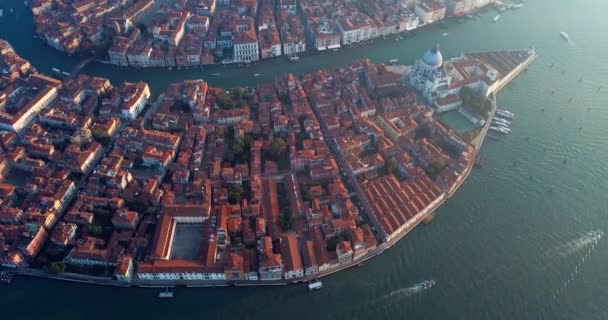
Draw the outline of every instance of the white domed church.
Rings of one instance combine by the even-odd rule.
[[[437,45],[426,52],[423,57],[415,62],[407,75],[407,79],[409,79],[409,84],[421,92],[424,97],[430,101],[447,96],[449,89],[450,77],[445,67],[442,55],[439,49],[439,45]]]

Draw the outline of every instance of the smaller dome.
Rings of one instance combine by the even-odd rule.
[[[439,45],[436,45],[435,47],[427,51],[424,55],[422,59],[425,64],[433,68],[437,68],[443,65],[443,58],[441,53],[439,50]]]

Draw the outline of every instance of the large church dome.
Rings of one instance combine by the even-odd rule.
[[[435,46],[435,47],[427,51],[424,55],[422,59],[423,62],[430,67],[435,68],[442,66],[443,62],[443,58],[438,45]]]

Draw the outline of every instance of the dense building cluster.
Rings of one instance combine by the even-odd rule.
[[[191,67],[217,63],[249,63],[264,59],[285,55],[295,60],[295,55],[310,50],[322,51],[360,43],[376,38],[413,30],[419,27],[439,21],[448,16],[461,16],[490,3],[490,0],[294,0],[181,0],[168,3],[151,0],[34,0],[31,5],[37,28],[37,32],[44,41],[56,49],[70,53],[88,52],[92,49],[107,50],[108,63],[122,66],[145,67]]]
[[[474,160],[474,148],[434,118],[430,110],[420,105],[413,90],[401,86],[402,76],[393,72],[384,65],[375,65],[366,60],[332,72],[321,70],[303,77],[303,85],[326,130],[326,137],[335,148],[341,168],[345,170],[356,191],[363,195],[362,205],[369,212],[373,222],[377,227],[382,240],[390,240],[419,223],[423,217],[429,214],[459,182]]]
[[[142,284],[199,281],[299,281],[313,278],[357,264],[378,253],[378,249],[398,239],[429,215],[466,177],[474,161],[474,147],[434,116],[434,110],[421,104],[407,74],[397,73],[397,69],[363,60],[335,70],[321,70],[298,77],[288,74],[252,88],[212,88],[204,80],[190,80],[172,85],[151,104],[149,86],[143,82],[114,86],[106,79],[82,75],[61,81],[39,74],[5,42],[0,42],[0,195],[0,262],[3,266],[45,268],[53,272],[67,271],[109,277]],[[471,55],[469,61],[483,61],[497,71],[502,82],[517,65],[524,51]],[[459,58],[453,68],[466,68],[465,58]]]

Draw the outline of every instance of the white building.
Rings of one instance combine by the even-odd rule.
[[[450,79],[444,66],[443,62],[443,58],[438,45],[435,46],[435,47],[427,51],[422,58],[416,61],[410,70],[407,75],[410,85],[420,91],[424,97],[430,101],[432,101],[437,98],[445,97],[448,93]]]
[[[134,266],[133,261],[131,257],[127,256],[122,261],[120,265],[116,268],[115,272],[115,276],[117,280],[125,282],[131,282],[134,271]]]
[[[447,95],[446,97],[440,98],[435,100],[433,106],[437,112],[444,112],[452,110],[458,107],[462,104],[462,101],[459,96],[451,94],[452,95]]]
[[[348,18],[343,18],[338,25],[340,30],[342,39],[342,45],[348,45],[359,42],[368,40],[373,38],[374,30],[375,29],[371,24],[367,23],[363,23],[355,26],[352,20]]]
[[[23,111],[16,115],[0,112],[0,130],[6,130],[13,131],[18,133],[26,127],[38,115],[41,110],[49,105],[58,95],[58,90],[54,87],[46,87],[39,92],[29,103],[22,108]]]
[[[249,33],[255,31],[245,31],[237,34],[234,40],[233,47],[234,52],[233,63],[248,63],[260,60],[259,59],[259,49],[258,42],[255,36],[251,36]]]
[[[123,106],[121,112],[121,117],[124,119],[135,119],[139,114],[144,107],[148,100],[150,96],[150,92],[148,84],[144,82],[140,82],[132,85],[136,86],[136,92],[132,94],[132,96],[126,98]]]
[[[475,10],[483,7],[488,5],[492,3],[492,0],[467,0],[470,1],[470,6],[469,10]]]
[[[471,0],[449,0],[449,2],[447,2],[448,13],[451,15],[457,16],[461,16],[467,13],[467,3],[471,3]]]
[[[420,17],[420,21],[424,24],[429,24],[441,20],[445,17],[446,11],[446,7],[441,3],[437,1],[433,0],[423,0],[416,4],[415,9],[415,13]]]
[[[226,280],[225,274],[222,272],[211,272],[202,270],[182,271],[172,270],[168,270],[170,268],[166,268],[167,270],[157,270],[153,269],[149,271],[147,267],[139,267],[137,274],[138,278],[142,280],[153,281],[182,280],[210,280],[221,281]]]

